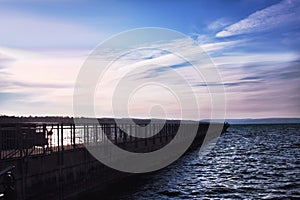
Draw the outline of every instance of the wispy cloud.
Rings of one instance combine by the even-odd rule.
[[[283,51],[285,52],[266,52],[262,53],[252,52],[241,53],[237,52],[233,52],[223,53],[223,55],[219,56],[213,58],[213,60],[216,64],[220,66],[225,65],[229,66],[231,69],[243,67],[244,65],[249,66],[252,64],[252,67],[249,67],[249,69],[253,68],[254,65],[257,65],[266,63],[273,64],[282,64],[288,62],[295,61],[299,59],[299,55],[295,52],[287,52]]]
[[[250,15],[246,18],[239,21],[227,27],[221,31],[216,34],[216,37],[226,37],[235,35],[244,34],[261,31],[268,30],[276,27],[283,26],[293,22],[294,24],[300,23],[300,2],[296,0],[284,0],[279,3],[258,11]]]
[[[84,50],[70,50],[66,51],[58,50],[32,50],[16,49],[4,47],[0,47],[0,53],[6,60],[0,60],[0,66],[4,66],[0,70],[0,97],[1,103],[0,108],[2,113],[6,114],[41,115],[53,114],[58,113],[70,115],[72,112],[72,95],[74,84],[78,71],[88,52]]]
[[[298,106],[296,92],[300,89],[294,84],[299,80],[297,67],[299,58],[297,54],[292,52],[270,52],[266,53],[248,52],[233,52],[234,47],[247,44],[246,40],[230,40],[223,42],[213,42],[201,44],[202,48],[213,55],[211,59],[217,66],[224,82],[207,82],[197,74],[192,65],[176,55],[159,49],[163,46],[167,46],[171,49],[182,49],[186,55],[191,55],[198,60],[202,55],[196,54],[195,48],[199,48],[196,43],[190,40],[178,40],[163,44],[159,44],[145,47],[148,49],[134,51],[116,60],[112,64],[106,72],[101,84],[95,92],[95,108],[97,116],[114,116],[111,100],[118,84],[122,85],[123,92],[135,88],[145,82],[157,82],[170,87],[176,88],[176,92],[184,96],[184,103],[191,102],[190,95],[194,92],[201,112],[201,117],[208,118],[211,110],[210,103],[211,98],[207,86],[211,87],[224,85],[227,93],[229,117],[258,117],[257,114],[261,111],[261,116],[278,116],[276,112],[287,115],[293,111],[289,105]],[[5,63],[5,68],[0,69],[1,82],[0,87],[1,112],[8,114],[12,113],[33,115],[54,114],[72,114],[72,104],[73,86],[79,70],[87,55],[87,51],[62,51],[58,50],[52,51],[34,51],[6,48],[0,48],[1,55],[10,61]],[[154,106],[160,103],[168,114],[167,118],[175,118],[180,117],[180,105],[171,93],[156,85],[151,85],[136,91],[129,103],[128,108],[133,116],[147,117],[148,111]],[[118,52],[109,51],[100,53],[100,58],[110,60],[117,56]],[[283,105],[275,112],[273,106],[277,104]],[[201,67],[206,68],[205,61]],[[220,54],[213,54],[216,52],[223,52]],[[192,112],[192,107],[187,107]]]
[[[223,18],[219,18],[221,19],[218,19],[209,24],[207,28],[208,28],[209,30],[216,31],[220,29],[225,27],[226,26],[230,24],[231,23],[227,20]]]
[[[245,40],[231,40],[233,41],[219,42],[214,42],[202,44],[201,46],[204,50],[204,51],[208,52],[223,51],[226,49],[228,50],[230,48],[235,47],[239,45],[243,44],[247,41]]]

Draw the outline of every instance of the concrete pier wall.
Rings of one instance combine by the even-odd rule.
[[[49,152],[41,154],[5,159],[1,159],[1,168],[15,165],[13,172],[15,179],[15,188],[19,200],[36,199],[41,199],[45,200],[50,199],[70,199],[75,196],[82,193],[94,190],[98,190],[109,184],[117,181],[132,174],[117,171],[106,166],[94,158],[86,149],[82,144],[78,144],[71,149],[59,147],[59,151]],[[170,142],[176,133],[176,126],[172,126],[172,128],[168,129],[168,133],[163,131],[155,136],[147,139],[134,139],[127,136],[119,141],[115,140],[116,144],[121,148],[125,149],[132,152],[150,152],[161,148]],[[191,147],[196,147],[201,144],[208,128],[208,124],[203,124],[199,126],[197,137]],[[101,148],[105,155],[110,156],[110,146],[107,142],[103,141],[94,148]],[[183,137],[189,137],[188,125],[186,133]],[[119,160],[115,156],[112,160]]]

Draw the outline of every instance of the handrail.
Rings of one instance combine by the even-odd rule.
[[[14,165],[10,166],[9,166],[4,169],[5,170],[0,171],[0,177],[4,175],[8,172],[12,171],[15,167]]]
[[[16,196],[14,186],[14,177],[11,171],[16,167],[13,165],[6,167],[4,170],[0,171],[0,177],[2,177],[3,175],[4,179],[3,183],[4,185],[4,191],[1,191],[0,195],[0,199],[16,199]]]

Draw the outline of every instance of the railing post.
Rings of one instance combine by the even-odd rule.
[[[95,131],[95,138],[94,139],[95,143],[98,143],[98,125],[97,124],[95,125],[94,126],[96,130]]]
[[[129,124],[129,133],[128,133],[130,136],[130,143],[132,140],[132,133],[133,135],[132,130],[132,124]]]
[[[46,139],[47,138],[47,147],[46,147],[48,150],[49,144],[48,137],[47,137],[47,133],[46,124],[43,124],[42,127],[43,130],[42,130],[44,138]],[[43,150],[45,154],[46,152],[46,150],[44,145],[43,144]]]
[[[144,137],[145,142],[145,146],[147,146],[147,142],[148,138],[147,139],[148,134],[147,134],[149,127],[145,124],[144,123],[144,127],[145,135],[144,133],[145,139]]]
[[[124,130],[123,133],[123,142],[125,142],[126,144],[127,140],[127,134]],[[125,128],[123,129],[127,130],[128,127],[128,124],[124,124],[124,125]],[[129,131],[127,131],[127,132],[128,132]]]
[[[138,125],[135,125],[135,146],[137,149],[138,145]]]
[[[75,128],[75,124],[71,125],[73,126],[73,148],[77,147],[76,146],[76,145],[75,142],[76,144],[76,139]]]
[[[59,132],[59,124],[57,124],[57,151],[60,151],[60,145]]]
[[[72,139],[73,136],[73,127],[71,123],[70,125],[70,145],[72,148],[73,138]]]
[[[89,125],[86,125],[86,139],[88,145],[90,141],[89,138]]]
[[[83,125],[83,142],[85,145],[86,141],[86,125]]]
[[[156,144],[156,139],[158,136],[158,135],[155,131],[155,124],[153,124],[152,127],[152,133],[153,137],[152,135],[153,139],[153,144]]]
[[[103,142],[107,142],[104,140],[105,136],[108,137],[106,134],[107,133],[107,129],[106,124],[101,124],[103,125],[99,128],[102,128],[101,135],[101,141]]]
[[[64,146],[63,141],[64,140],[63,133],[63,124],[61,124],[61,150],[63,151],[64,150]]]
[[[156,125],[156,131],[157,131],[159,135],[160,141],[161,144],[162,142],[162,140],[164,128],[163,126],[162,130],[159,130],[159,125]],[[158,132],[158,131],[159,131],[160,132]]]
[[[117,124],[115,122],[114,127],[114,137],[116,138],[114,138],[116,145],[117,143]]]
[[[169,130],[169,128],[170,124],[165,124],[165,128],[164,126],[165,130],[164,131],[165,137],[166,142],[168,139],[167,133]]]

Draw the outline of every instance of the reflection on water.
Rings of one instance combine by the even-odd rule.
[[[99,199],[189,199],[218,198],[233,199],[237,198],[272,199],[280,199],[284,198],[293,199],[300,199],[300,125],[247,125],[231,126],[228,133],[221,136],[212,152],[199,160],[197,151],[191,152],[170,166],[157,172],[132,178],[110,187],[111,189],[104,194],[103,192],[96,194]]]

